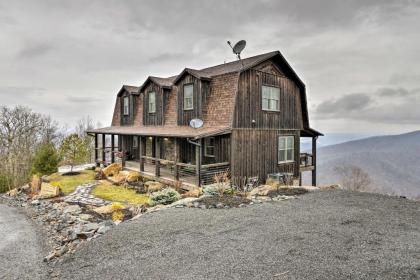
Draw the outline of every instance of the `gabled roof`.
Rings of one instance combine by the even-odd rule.
[[[210,80],[211,77],[207,75],[199,70],[197,70],[189,68],[185,68],[175,79],[173,82],[175,84],[177,84],[180,79],[186,74],[189,74],[199,79],[204,80]]]
[[[147,86],[149,82],[152,82],[164,88],[170,89],[172,87],[174,79],[178,76],[174,76],[166,78],[151,76],[149,76],[144,83],[140,86],[139,91],[140,92]]]
[[[130,94],[137,94],[139,90],[139,87],[127,85],[123,85],[121,89],[120,90],[117,95],[120,96],[121,96],[121,94],[125,91],[129,93]]]

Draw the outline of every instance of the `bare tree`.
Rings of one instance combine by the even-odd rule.
[[[75,128],[75,132],[84,142],[86,146],[87,150],[85,161],[86,162],[93,162],[94,158],[94,138],[91,136],[87,135],[86,131],[89,130],[94,129],[95,127],[93,119],[89,116],[86,116],[86,117],[79,119],[77,123]]]
[[[51,141],[54,139],[56,124],[50,118],[37,113],[32,112],[29,108],[18,106],[11,108],[2,106],[0,109],[0,169],[4,177],[7,178],[7,184],[9,189],[16,187],[26,182],[30,173],[33,157],[36,150],[40,143],[44,141]]]
[[[334,168],[335,173],[339,176],[342,184],[344,188],[351,190],[358,191],[364,191],[370,185],[371,181],[369,174],[359,167],[354,165],[343,164]]]

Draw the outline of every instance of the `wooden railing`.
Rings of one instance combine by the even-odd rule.
[[[179,181],[177,180],[195,182],[198,176],[197,169],[197,165],[188,163],[176,162],[171,160],[161,159],[153,157],[147,156],[143,156],[141,157],[145,164],[151,165],[155,166],[154,173],[156,177],[161,177],[161,170],[171,171],[170,172],[174,180]],[[200,175],[200,181],[202,185],[209,184],[213,183],[215,175],[221,173],[225,172],[229,172],[229,162],[221,162],[223,163],[206,164],[201,166]],[[142,170],[139,171],[144,171],[144,166]]]
[[[301,153],[300,156],[300,166],[301,168],[312,167],[313,165],[313,158],[312,154],[306,153]]]

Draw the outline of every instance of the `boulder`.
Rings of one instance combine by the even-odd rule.
[[[15,197],[19,192],[17,188],[15,188],[6,193],[8,196]]]
[[[44,182],[42,182],[40,192],[38,196],[38,198],[40,198],[42,199],[55,197],[60,195],[60,189],[57,187]]]
[[[30,185],[31,187],[31,191],[33,194],[37,194],[38,193],[41,186],[42,181],[41,180],[38,175],[33,175],[31,181]]]
[[[116,185],[120,185],[124,183],[126,180],[126,176],[125,172],[120,172],[114,176],[108,178],[112,183]]]
[[[126,176],[126,181],[130,183],[131,182],[136,182],[140,180],[141,176],[142,175],[138,172],[133,171],[129,171],[127,175]]]
[[[95,174],[94,179],[97,180],[102,180],[106,179],[106,176],[102,169],[97,170],[99,171],[95,171]]]
[[[156,181],[148,181],[144,183],[148,193],[150,193],[162,190],[164,187],[165,186],[161,183]]]
[[[112,205],[106,205],[94,209],[93,211],[94,211],[99,214],[111,214],[116,211],[119,210],[125,209],[125,207],[123,208],[118,208]]]
[[[66,213],[73,214],[77,214],[81,213],[82,210],[80,206],[78,205],[70,205],[68,206],[67,206],[63,209],[63,213],[66,214]]]
[[[122,165],[117,163],[112,163],[114,164],[111,164],[105,168],[103,170],[104,174],[108,177],[116,176],[122,169]]]
[[[277,187],[276,186],[268,185],[262,185],[258,187],[257,187],[252,190],[251,191],[248,195],[248,197],[257,196],[264,196],[268,195],[268,193],[272,191],[276,191],[277,189]]]
[[[183,194],[182,195],[183,198],[191,197],[192,198],[196,198],[200,196],[201,194],[201,192],[199,188],[195,188]]]

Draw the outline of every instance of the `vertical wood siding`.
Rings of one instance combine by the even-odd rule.
[[[120,101],[120,124],[123,125],[133,125],[134,121],[134,117],[136,109],[136,105],[137,97],[127,92],[124,92],[119,99]],[[129,98],[129,113],[128,115],[124,115],[124,100],[125,96]]]
[[[208,95],[209,87],[208,82],[202,81],[191,75],[187,74],[184,78],[177,83],[178,92],[177,105],[178,125],[189,125],[190,120],[196,118],[202,118],[203,114],[203,108],[206,103],[206,96]],[[193,84],[193,110],[184,110],[184,85],[188,84]]]
[[[240,178],[243,177],[253,177],[258,176],[261,183],[264,183],[267,177],[267,174],[281,172],[288,172],[293,173],[295,177],[299,176],[300,131],[294,130],[257,129],[233,129],[231,136],[231,146],[232,150],[231,169],[232,176]],[[295,137],[294,163],[278,164],[278,137],[282,135],[290,135]]]
[[[164,125],[164,119],[165,97],[165,93],[163,89],[159,86],[151,82],[144,90],[142,93],[143,95],[143,125]],[[148,93],[154,91],[156,95],[156,113],[149,113],[149,105],[148,101],[149,101]]]
[[[296,84],[291,80],[283,76],[263,72],[252,69],[242,73],[239,82],[239,87],[235,110],[234,121],[234,127],[241,128],[264,128],[287,129],[302,129],[302,118],[300,94],[300,90]],[[266,111],[262,110],[262,91],[261,89],[263,85],[271,86],[280,88],[280,108],[279,112]],[[254,124],[251,122],[255,120]]]

